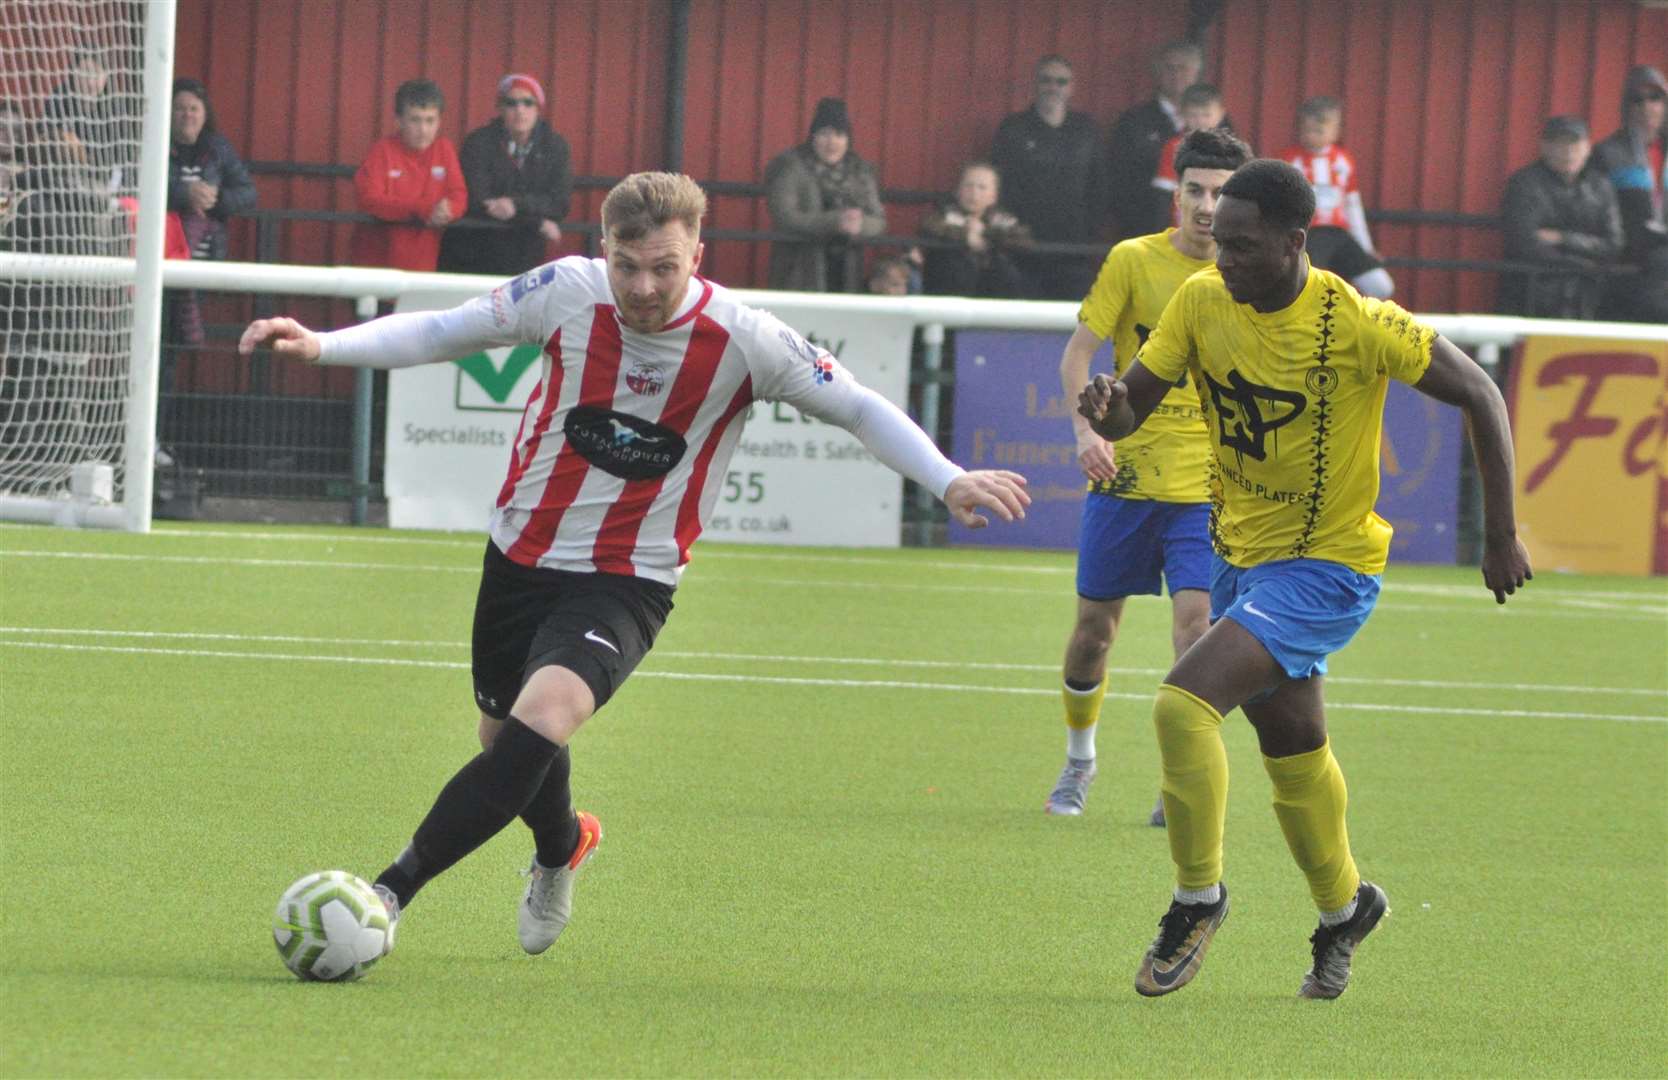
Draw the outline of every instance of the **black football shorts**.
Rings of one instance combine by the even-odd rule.
[[[654,581],[624,575],[578,572],[523,566],[509,559],[489,540],[486,547],[472,633],[472,671],[476,704],[483,713],[500,720],[507,718],[524,682],[539,668],[554,665],[574,671],[589,685],[599,710],[647,654],[673,606],[673,587]]]

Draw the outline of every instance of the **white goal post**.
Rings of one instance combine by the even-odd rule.
[[[0,7],[0,121],[5,127],[0,160],[0,519],[147,531],[151,522],[162,288],[161,269],[165,222],[176,0],[30,0]],[[122,275],[77,275],[76,268],[116,256],[127,264]]]

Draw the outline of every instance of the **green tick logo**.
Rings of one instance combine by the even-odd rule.
[[[519,411],[526,394],[515,395],[514,391],[527,372],[537,364],[543,354],[541,348],[535,345],[520,345],[505,354],[500,350],[493,350],[501,359],[501,363],[485,351],[454,361],[458,371],[454,406],[460,410],[495,411]]]

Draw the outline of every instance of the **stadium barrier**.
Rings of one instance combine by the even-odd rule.
[[[1432,315],[1420,317],[1471,353],[1505,383],[1518,424],[1521,487],[1534,483],[1521,495],[1534,497],[1565,485],[1542,527],[1593,528],[1614,508],[1610,472],[1642,486],[1668,475],[1662,452],[1668,444],[1668,327],[1628,323],[1573,322],[1490,315]],[[954,383],[954,373],[944,370],[947,338],[961,330],[1071,333],[1078,305],[1066,302],[997,301],[942,297],[894,297],[735,290],[742,301],[771,309],[791,308],[832,325],[854,325],[865,319],[904,320],[919,331],[920,344],[909,383],[917,420],[952,450],[955,426],[967,429],[969,417],[956,416],[954,425],[941,425],[942,392]],[[181,261],[163,265],[166,288],[281,297],[332,297],[353,302],[360,319],[376,313],[379,304],[417,295],[456,301],[497,286],[499,278],[370,269]],[[373,444],[371,372],[355,371],[351,428],[338,426],[336,437],[350,439],[351,475],[345,489],[354,502],[353,521],[364,523],[373,493],[371,465],[380,448]],[[46,257],[0,254],[0,279],[125,283],[133,279],[132,260],[79,258],[71,266]],[[1526,341],[1536,344],[1534,373],[1528,380],[1504,378],[1503,350]],[[1668,543],[1634,539],[1633,548],[1600,568],[1637,567],[1668,556]],[[1628,497],[1643,518],[1639,532],[1652,530],[1651,513],[1665,497],[1653,492]],[[1580,537],[1566,536],[1558,565],[1583,566]],[[1603,492],[1608,501],[1586,514],[1578,501],[1581,492]],[[917,540],[934,538],[937,524],[917,515]],[[1567,462],[1590,458],[1593,466],[1577,476]],[[917,511],[931,500],[917,492]]]

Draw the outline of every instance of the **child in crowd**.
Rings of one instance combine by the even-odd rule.
[[[436,84],[426,78],[402,82],[395,95],[396,133],[377,141],[354,177],[359,208],[388,224],[356,226],[351,247],[351,261],[356,265],[427,271],[436,270],[442,228],[464,214],[467,204],[467,188],[454,144],[439,132],[444,97]]]
[[[1338,143],[1341,126],[1341,104],[1336,98],[1321,96],[1308,99],[1300,107],[1298,115],[1299,144],[1284,151],[1280,157],[1303,173],[1314,190],[1317,208],[1309,232],[1307,249],[1312,265],[1338,273],[1349,280],[1362,295],[1388,300],[1394,293],[1394,282],[1377,256],[1369,232],[1359,188],[1358,172],[1353,156]]]

